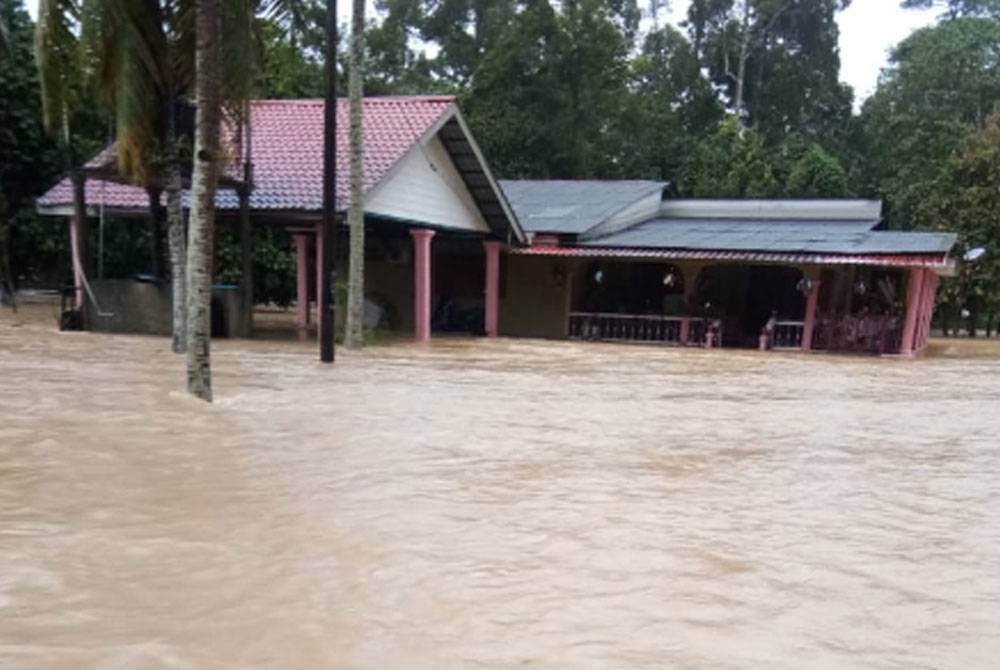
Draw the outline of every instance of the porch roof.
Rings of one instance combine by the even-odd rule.
[[[648,221],[614,234],[580,242],[580,246],[663,249],[683,249],[696,251],[751,252],[866,255],[875,254],[919,254],[946,255],[955,243],[956,236],[949,233],[871,230],[874,222],[862,220],[821,221],[817,220],[705,219],[659,218]]]

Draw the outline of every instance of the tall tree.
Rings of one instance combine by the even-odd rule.
[[[848,195],[847,174],[836,158],[827,153],[822,147],[814,143],[796,160],[790,172],[785,191],[787,196],[809,198],[840,198]]]
[[[222,0],[195,0],[195,96],[197,104],[191,203],[190,242],[188,249],[187,326],[187,371],[189,392],[201,399],[212,402],[210,354],[211,326],[211,260],[213,256],[215,197],[222,158],[220,150],[222,107]]]
[[[729,117],[720,126],[716,133],[699,144],[696,150],[688,160],[678,184],[682,193],[696,197],[774,197],[781,194],[781,186],[774,173],[774,167],[760,137],[753,128],[743,129],[735,117]]]
[[[1000,18],[1000,0],[903,0],[902,5],[905,8],[921,9],[940,8],[944,10],[944,18],[953,19],[965,16],[975,16]]]
[[[345,345],[353,350],[363,345],[365,233],[363,180],[363,102],[365,11],[365,0],[353,0],[349,79],[350,193],[348,217],[350,237],[348,292]]]
[[[628,58],[632,23],[625,23],[616,3],[605,0],[571,0],[557,9],[545,0],[527,0],[494,46],[482,60],[462,101],[481,144],[500,174],[510,176],[559,177],[570,178],[619,176],[621,167],[610,158],[618,153],[621,135],[616,128],[628,96]]]
[[[614,158],[622,167],[622,175],[668,180],[678,179],[685,160],[694,150],[699,140],[713,132],[722,118],[723,109],[708,80],[702,73],[696,54],[684,34],[670,25],[646,34],[641,52],[630,60],[629,91],[624,109],[619,119],[621,137],[619,141],[620,151]]]
[[[838,28],[835,20],[836,12],[846,7],[851,0],[692,0],[689,8],[688,29],[704,66],[708,69],[714,82],[726,92],[731,111],[745,123],[757,128],[769,144],[777,143],[791,129],[815,138],[824,138],[832,132],[841,130],[850,116],[852,92],[839,82]]]
[[[896,227],[911,227],[924,203],[924,194],[940,179],[950,159],[974,129],[983,127],[989,113],[1000,100],[1000,22],[978,18],[960,18],[916,31],[893,50],[889,68],[883,76],[875,93],[864,105],[860,121],[863,129],[863,148],[859,153],[865,160],[861,189],[882,194],[888,200],[890,224]]]
[[[181,97],[189,91],[193,72],[190,27],[190,2],[177,3],[154,0],[83,0],[83,33],[98,88],[112,111],[115,124],[119,174],[126,180],[144,187],[149,194],[153,257],[158,261],[159,247],[160,194],[165,192],[173,308],[172,349],[179,354],[185,350],[186,286],[185,229],[181,198],[182,172],[178,150],[178,111],[182,108]]]

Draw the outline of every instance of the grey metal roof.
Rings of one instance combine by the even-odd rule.
[[[870,230],[873,221],[822,221],[702,219],[653,219],[614,234],[581,242],[581,246],[632,248],[818,253],[869,254],[947,254],[955,243],[956,236],[949,233],[886,231]]]
[[[663,182],[641,180],[603,181],[515,180],[500,180],[500,185],[524,230],[530,232],[570,234],[581,234],[606,220],[610,217],[647,196],[660,191],[667,185]]]
[[[663,218],[705,218],[771,220],[788,220],[792,221],[815,220],[826,222],[841,221],[872,221],[872,228],[881,218],[882,201],[875,199],[759,199],[753,198],[731,199],[677,199],[665,200],[661,205],[660,214]]]

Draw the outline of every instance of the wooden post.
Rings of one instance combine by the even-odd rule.
[[[414,310],[415,336],[417,341],[424,342],[430,339],[431,331],[431,241],[436,231],[425,229],[411,229],[410,233],[414,244]]]
[[[803,328],[801,347],[802,351],[811,351],[814,331],[819,292],[821,282],[817,279],[810,282],[810,289],[807,298],[806,311]]]
[[[244,337],[251,337],[253,332],[254,283],[253,276],[254,259],[253,248],[253,239],[249,206],[250,188],[248,184],[243,184],[238,188],[239,202],[239,221],[241,260],[241,277],[242,291],[241,295],[242,329]]]
[[[324,293],[324,273],[323,275],[325,246],[324,243],[324,225],[321,223],[316,225],[315,240],[315,270],[316,274],[315,279],[316,283],[315,287],[316,317],[317,323],[321,323],[321,316],[322,312],[325,308],[326,300]]]
[[[90,271],[89,227],[86,210],[86,197],[85,193],[86,177],[82,171],[76,170],[71,173],[71,181],[73,189],[74,213],[71,225],[71,242],[73,246],[73,253],[75,296],[75,306],[80,312],[82,321],[86,327],[89,305],[84,294],[84,281]]]
[[[493,337],[497,336],[498,322],[499,294],[499,258],[501,242],[487,239],[484,243],[485,253],[485,294],[484,305],[485,309],[484,320],[484,328],[486,336]]]
[[[333,277],[336,236],[336,159],[337,117],[336,66],[338,41],[337,26],[337,0],[327,0],[325,65],[326,89],[324,112],[323,208],[323,217],[320,225],[322,233],[317,240],[319,259],[320,290],[317,297],[320,347],[320,358],[322,362],[333,363],[335,358]]]
[[[310,322],[310,309],[308,285],[308,248],[309,238],[306,233],[294,233],[293,238],[296,249],[296,290],[296,326],[301,331],[306,331]]]
[[[912,268],[909,273],[906,308],[901,344],[899,354],[906,356],[914,355],[915,334],[919,316],[923,288],[924,272],[923,268]]]

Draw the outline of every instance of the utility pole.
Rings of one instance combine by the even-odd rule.
[[[336,222],[336,125],[337,105],[336,82],[337,32],[337,0],[327,0],[325,67],[326,75],[326,90],[324,114],[324,149],[322,243],[321,264],[321,295],[317,300],[320,307],[319,324],[320,360],[325,363],[333,363],[335,356],[334,327],[334,297],[332,287],[332,276],[334,271],[337,227]]]

